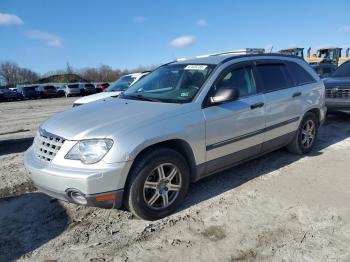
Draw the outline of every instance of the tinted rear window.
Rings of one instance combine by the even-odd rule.
[[[288,69],[294,80],[296,85],[301,85],[310,83],[315,82],[315,79],[304,69],[299,65],[293,62],[287,62],[287,65]]]
[[[94,88],[95,86],[92,84],[85,84],[85,88],[86,87]]]
[[[23,90],[28,91],[35,91],[35,87],[34,86],[32,87],[23,87]]]
[[[68,88],[79,88],[79,85],[78,84],[74,84],[72,85],[68,85]]]
[[[53,86],[45,86],[44,89],[47,90],[55,90],[55,87]]]
[[[258,64],[256,68],[258,75],[257,79],[258,89],[263,92],[268,92],[287,88],[293,85],[287,73],[284,64],[275,63],[269,63],[267,64]]]

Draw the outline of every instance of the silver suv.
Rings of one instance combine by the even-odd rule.
[[[325,118],[325,90],[324,85],[312,68],[299,58],[280,54],[240,55],[226,53],[183,59],[163,65],[136,83],[121,95],[69,109],[52,117],[42,124],[35,138],[33,145],[25,154],[25,165],[38,189],[56,198],[79,204],[113,208],[125,207],[140,218],[152,220],[167,216],[177,209],[187,193],[189,184],[209,175],[285,146],[293,153],[302,154],[310,152],[314,146],[319,128]]]

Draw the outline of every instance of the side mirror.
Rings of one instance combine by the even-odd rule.
[[[217,104],[221,104],[227,102],[233,101],[238,99],[239,97],[239,92],[238,88],[228,87],[220,87],[216,92],[209,100],[211,105]]]

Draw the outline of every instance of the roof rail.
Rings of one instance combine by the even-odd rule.
[[[199,55],[192,58],[204,58],[207,57],[224,55],[233,54],[239,55],[252,54],[261,54],[265,53],[265,49],[263,48],[245,48],[243,49],[226,51],[217,53],[213,53],[209,54]],[[176,59],[176,61],[184,61],[191,58],[178,58],[180,59]]]

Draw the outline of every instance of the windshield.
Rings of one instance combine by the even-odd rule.
[[[183,103],[191,102],[206,80],[215,67],[215,65],[171,64],[160,67],[133,85],[126,91],[122,94],[121,98],[128,99],[134,99],[160,102]]]
[[[110,86],[106,89],[106,92],[121,91],[125,91],[134,81],[136,77],[135,77],[128,75],[129,76],[124,76],[120,78]]]
[[[332,76],[335,77],[350,77],[350,61],[348,62],[346,62],[339,67],[333,74]]]

